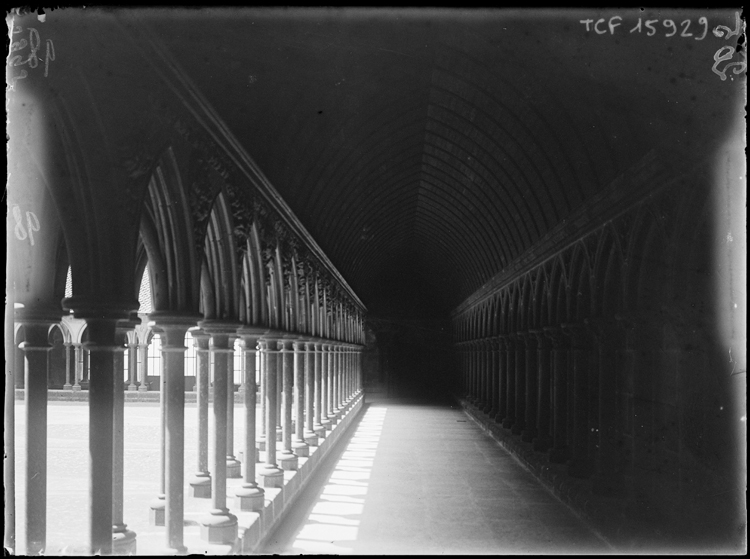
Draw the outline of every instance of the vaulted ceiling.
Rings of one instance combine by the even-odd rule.
[[[552,11],[478,11],[247,10],[141,11],[126,25],[140,25],[169,51],[368,307],[376,315],[442,316],[526,251],[547,232],[654,148],[664,144],[694,148],[726,124],[729,90],[711,69],[715,51],[725,43],[699,21],[707,16],[707,26],[733,25],[734,12]],[[634,29],[639,20],[657,19],[657,33]],[[676,21],[677,34],[670,36],[665,17]],[[595,32],[593,22],[605,18]]]

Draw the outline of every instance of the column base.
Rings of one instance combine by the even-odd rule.
[[[226,478],[241,478],[241,463],[233,457],[227,457],[226,466]]]
[[[192,497],[197,498],[211,498],[211,476],[207,473],[199,473],[194,475],[189,482],[191,489]]]
[[[549,461],[552,463],[565,463],[568,459],[568,451],[567,447],[558,447],[550,449],[549,454]]]
[[[514,420],[510,418],[506,418],[502,420],[502,427],[506,429],[510,429],[512,428],[514,424]]]
[[[139,388],[135,385],[128,385],[128,391],[137,391],[138,389]]]
[[[264,506],[264,498],[265,494],[262,488],[258,487],[257,484],[246,484],[236,491],[235,498],[236,507],[245,512],[258,512],[262,510]]]
[[[326,419],[321,421],[321,426],[323,427],[325,431],[331,431],[333,427],[330,420]]]
[[[338,424],[339,418],[340,417],[333,415],[329,415],[328,419],[332,427],[333,427]]]
[[[138,387],[138,391],[141,392],[148,392],[149,390],[148,386],[142,385]]]
[[[510,432],[514,435],[521,435],[521,434],[524,430],[524,425],[520,423],[515,423],[512,427]]]
[[[490,420],[495,420],[498,412],[497,411],[495,408],[490,408],[489,411],[486,412]]]
[[[73,385],[71,388],[72,391],[81,391],[82,389],[83,388],[79,385]]]
[[[305,443],[309,446],[315,446],[317,447],[319,443],[318,436],[313,432],[309,432],[311,433],[305,433],[304,437]]]
[[[320,439],[321,438],[325,438],[325,434],[326,430],[324,426],[323,425],[319,425],[314,428],[314,432],[316,436]]]
[[[541,452],[547,452],[553,444],[553,440],[550,437],[540,436],[533,439],[533,450]]]
[[[72,390],[72,385],[67,383],[63,385],[63,390]]]
[[[297,470],[298,466],[298,457],[290,451],[282,451],[282,452],[277,459],[282,470],[288,471],[292,471]]]
[[[258,473],[263,480],[263,487],[272,488],[278,488],[283,487],[284,477],[282,469],[276,466],[266,466]]]
[[[166,502],[165,497],[160,496],[152,500],[149,505],[150,509],[150,525],[155,526],[165,526],[165,514]]]
[[[136,533],[130,530],[124,529],[113,533],[112,550],[113,555],[136,555],[136,551],[137,547],[136,542]]]
[[[215,544],[231,544],[236,541],[238,534],[238,530],[237,517],[229,513],[227,509],[216,509],[211,512],[209,517],[201,521],[201,538],[205,541]]]
[[[309,447],[307,443],[303,441],[292,441],[292,448],[295,455],[299,457],[309,457]]]

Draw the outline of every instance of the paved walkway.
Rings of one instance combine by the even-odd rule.
[[[321,483],[302,495],[302,501],[283,527],[270,540],[265,552],[287,554],[501,554],[505,553],[584,554],[612,554],[613,550],[549,492],[511,456],[483,432],[459,409],[446,404],[426,404],[411,400],[371,400],[353,436],[340,454],[332,459],[327,472],[321,472]]]

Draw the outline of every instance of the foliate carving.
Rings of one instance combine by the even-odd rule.
[[[264,265],[272,270],[273,270],[273,266],[275,255],[275,250],[270,245],[266,245],[261,248],[261,254],[262,260]]]
[[[240,252],[245,251],[251,234],[254,216],[253,211],[255,194],[250,187],[241,188],[231,183],[225,183],[228,204],[233,217],[234,233],[236,240],[236,244]]]

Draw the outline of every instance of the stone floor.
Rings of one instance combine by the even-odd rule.
[[[335,459],[330,459],[330,468],[320,475],[320,482],[300,497],[300,504],[284,525],[268,541],[264,552],[287,554],[613,554],[614,549],[548,491],[517,461],[482,431],[457,406],[442,402],[429,404],[407,399],[377,399],[368,395],[362,418],[353,435]]]
[[[89,466],[88,461],[88,404],[84,402],[48,402],[48,478],[47,555],[79,555],[85,553],[88,529]],[[157,555],[165,553],[165,527],[150,526],[148,503],[159,494],[159,426],[160,411],[158,403],[129,402],[125,407],[124,506],[124,519],[129,529],[137,533],[137,555]],[[185,405],[185,543],[190,553],[226,554],[230,546],[209,545],[201,540],[199,521],[211,508],[211,499],[195,499],[190,496],[188,480],[195,471],[197,463],[197,409],[195,405]],[[24,523],[25,465],[25,402],[16,400],[16,514],[17,554],[22,555],[25,550]],[[234,419],[234,439],[238,443],[243,432],[244,408],[236,406]],[[233,495],[235,486],[241,484],[241,479],[229,479],[228,494]],[[209,433],[213,430],[212,414],[209,412]],[[233,497],[228,500],[230,510],[234,508]],[[277,490],[269,489],[267,493],[269,497]],[[240,450],[235,442],[235,451]]]

